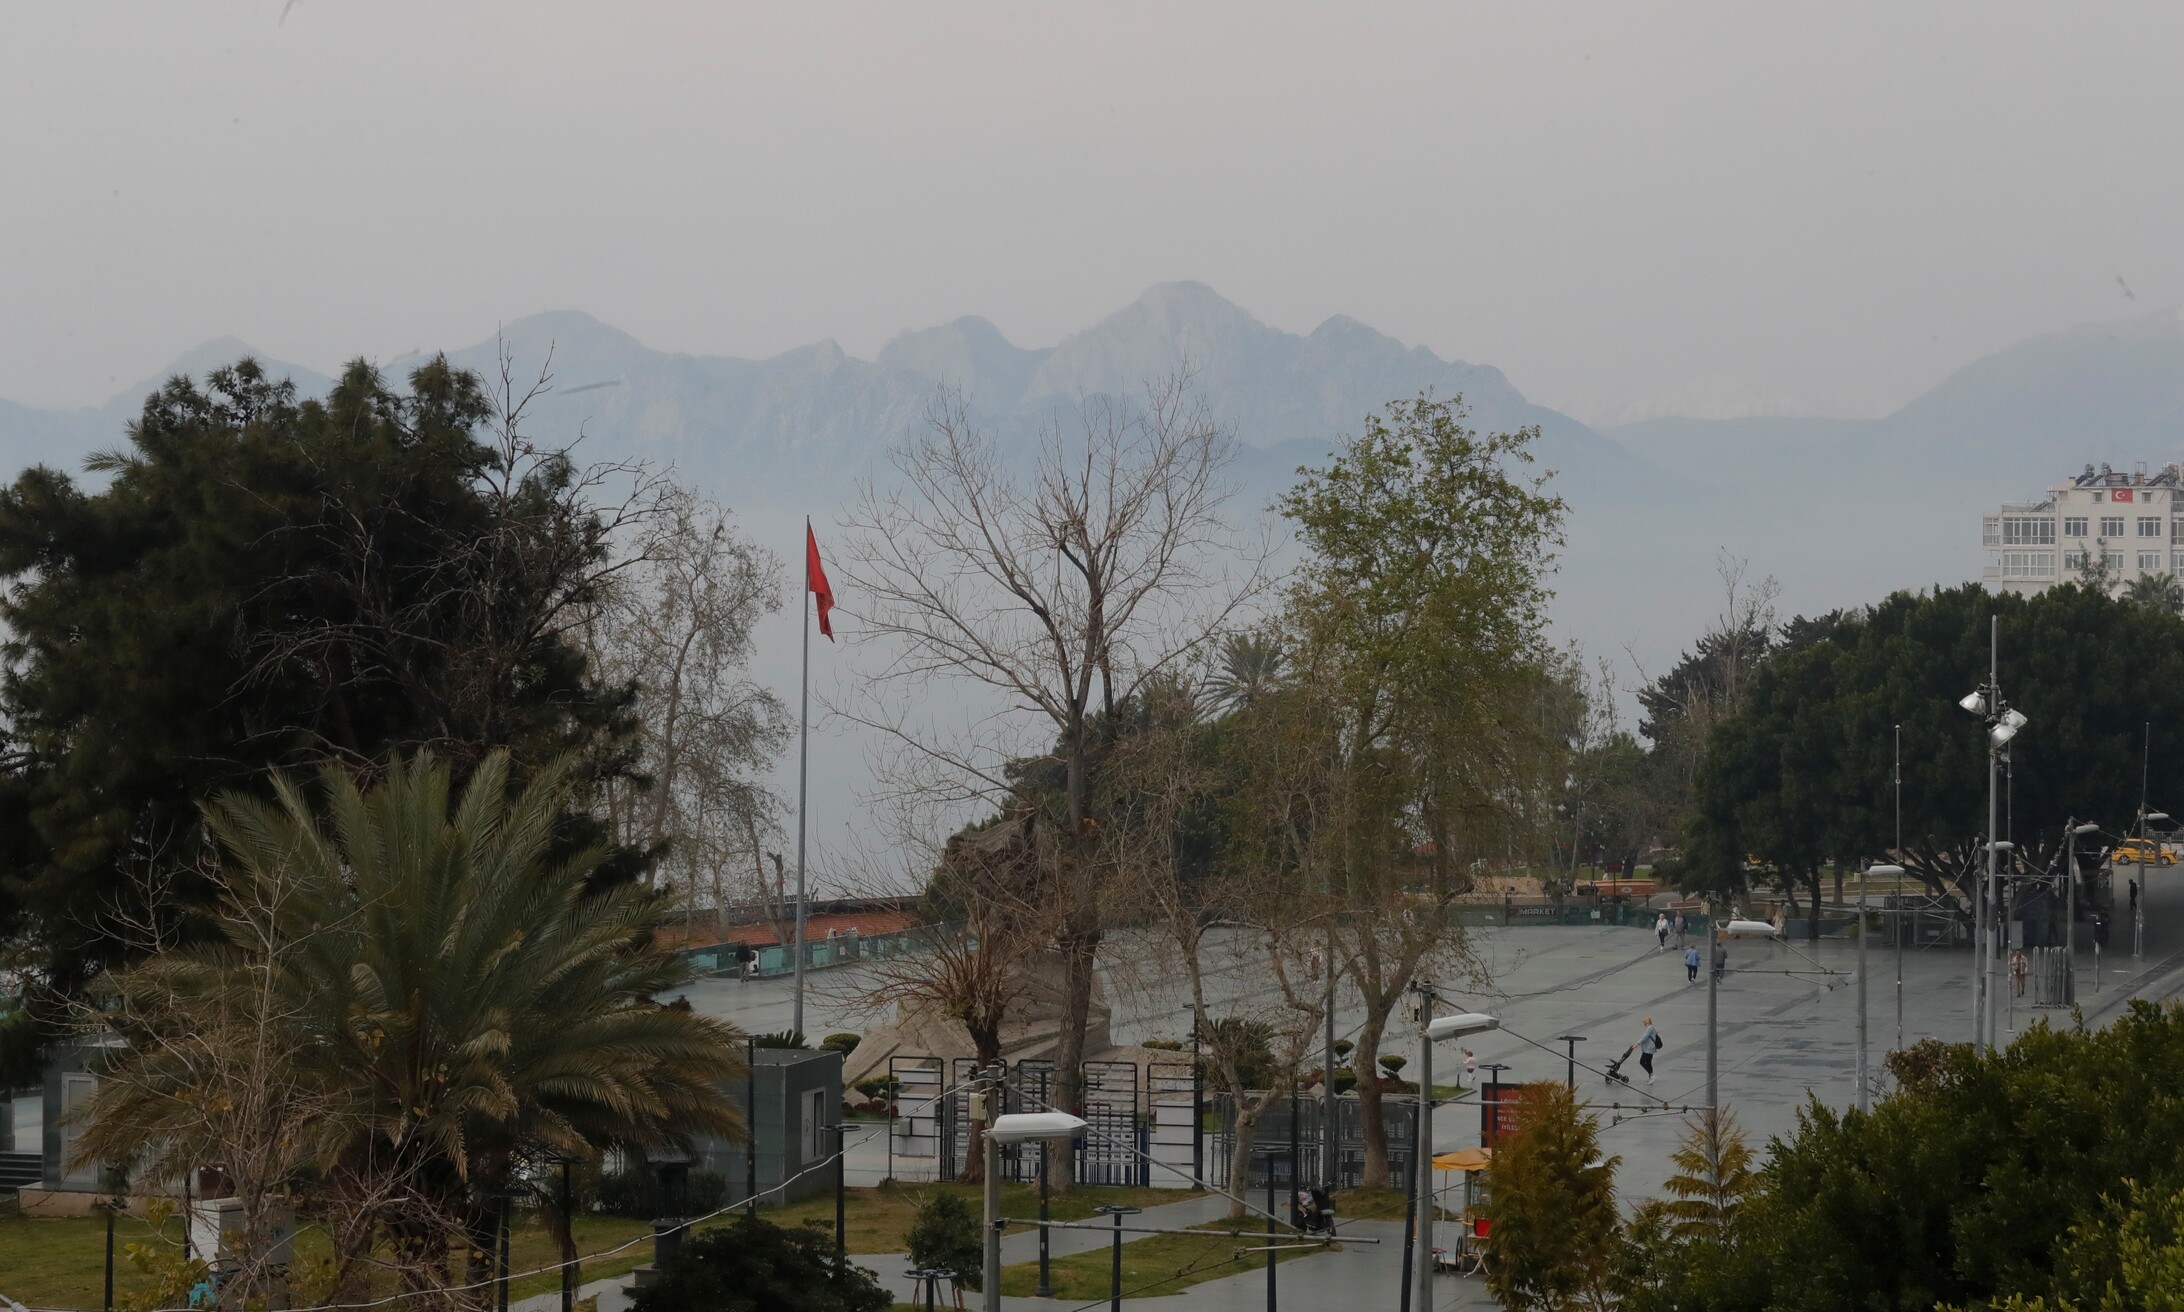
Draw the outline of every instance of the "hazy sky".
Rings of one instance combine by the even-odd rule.
[[[1864,414],[1894,405],[1967,360],[2035,332],[2173,306],[2184,299],[2184,6],[2019,4],[1185,5],[518,4],[249,0],[227,4],[6,4],[0,29],[0,396],[49,405],[94,402],[217,334],[311,365],[483,339],[497,322],[545,308],[582,307],[664,349],[762,355],[827,336],[866,356],[900,328],[981,312],[1021,344],[1048,344],[1166,279],[1201,278],[1274,325],[1300,331],[1339,311],[1448,356],[1499,365],[1533,397],[1594,418],[1641,409],[1740,408]]]

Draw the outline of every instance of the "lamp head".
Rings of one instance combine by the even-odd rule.
[[[1005,1114],[997,1117],[985,1133],[999,1143],[1012,1144],[1043,1140],[1072,1138],[1086,1129],[1088,1124],[1084,1119],[1064,1112],[1049,1111],[1045,1112]]]
[[[1877,864],[1866,867],[1865,874],[1869,876],[1879,875],[1884,876],[1899,876],[1905,873],[1903,866],[1892,864]]]
[[[1429,1041],[1442,1041],[1453,1038],[1498,1029],[1500,1023],[1497,1017],[1478,1013],[1464,1013],[1434,1018],[1426,1025],[1426,1035]]]
[[[2019,710],[2013,708],[2004,712],[1999,721],[2013,730],[2022,728],[2028,722],[2028,718]]]
[[[1987,702],[1985,696],[1982,692],[1976,691],[1967,695],[1959,701],[1958,705],[1966,711],[1976,715],[1984,716],[1987,712]]]
[[[2003,722],[1995,725],[1989,732],[1989,738],[1991,746],[1999,748],[2007,744],[2017,735],[2019,727]]]
[[[2143,818],[2147,822],[2168,822],[2172,819],[2167,813],[2159,811],[2148,811]]]
[[[2100,833],[2100,825],[2090,822],[2074,826],[2071,831],[2074,835],[2082,836]]]

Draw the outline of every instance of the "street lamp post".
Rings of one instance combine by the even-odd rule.
[[[1049,1111],[1005,1114],[991,1119],[985,1131],[985,1182],[983,1193],[984,1249],[982,1300],[985,1312],[1000,1312],[1000,1244],[999,1197],[1000,1148],[1005,1144],[1039,1143],[1043,1149],[1047,1141],[1071,1139],[1086,1130],[1086,1120],[1064,1112]],[[982,1118],[987,1098],[998,1097],[999,1079],[993,1079],[977,1093],[972,1113]]]
[[[1586,1036],[1571,1034],[1556,1035],[1554,1040],[1566,1042],[1567,1054],[1566,1084],[1574,1093],[1574,1047],[1577,1042],[1588,1041]]]
[[[1093,1208],[1095,1214],[1112,1216],[1113,1229],[1111,1264],[1111,1312],[1121,1312],[1122,1290],[1122,1277],[1123,1217],[1140,1213],[1141,1209],[1133,1206],[1113,1205],[1104,1205]]]
[[[1959,701],[1959,707],[1982,718],[1987,726],[1988,764],[1988,812],[1985,878],[1975,899],[1976,934],[1973,979],[1974,1052],[1982,1052],[1991,1045],[1990,1032],[1994,1026],[1993,977],[1996,954],[1996,928],[1993,923],[1998,900],[1999,856],[2009,845],[1999,840],[1998,782],[2001,764],[2007,746],[2028,721],[2023,713],[2010,707],[2000,694],[1998,678],[1998,617],[1990,617],[1990,669],[1988,681]]]
[[[1415,1224],[1405,1241],[1415,1249],[1411,1265],[1410,1307],[1427,1312],[1433,1307],[1431,1296],[1433,1215],[1431,1162],[1433,1092],[1432,1058],[1434,1043],[1497,1029],[1500,1023],[1496,1017],[1479,1013],[1464,1013],[1442,1017],[1433,1016],[1436,993],[1430,980],[1417,980],[1411,984],[1419,1027],[1419,1089],[1420,1109],[1417,1141],[1413,1145],[1416,1198]]]
[[[1870,1110],[1868,998],[1867,966],[1868,908],[1867,889],[1874,875],[1901,876],[1904,872],[1900,865],[1878,864],[1869,866],[1864,872],[1860,883],[1858,950],[1858,1056],[1857,1064],[1858,1108],[1862,1113]]]

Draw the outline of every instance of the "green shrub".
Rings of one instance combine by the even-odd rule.
[[[892,1297],[867,1271],[851,1266],[836,1270],[831,1234],[820,1228],[779,1226],[752,1216],[739,1216],[725,1227],[686,1236],[675,1258],[635,1297],[635,1312],[884,1312],[894,1305]]]
[[[1407,1063],[1407,1057],[1401,1054],[1385,1054],[1378,1057],[1378,1064],[1391,1077],[1397,1075]]]
[[[820,1050],[838,1052],[847,1057],[859,1044],[861,1039],[858,1034],[847,1032],[835,1032],[827,1035],[820,1043]]]
[[[983,1256],[978,1223],[965,1199],[952,1193],[934,1193],[921,1204],[905,1239],[912,1267],[954,1270],[961,1286],[977,1292],[982,1286]]]

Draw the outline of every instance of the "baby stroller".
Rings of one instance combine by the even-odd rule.
[[[1631,1083],[1630,1078],[1622,1073],[1622,1067],[1631,1057],[1636,1050],[1636,1044],[1630,1044],[1622,1054],[1609,1062],[1604,1071],[1607,1082],[1620,1083],[1627,1086]]]

